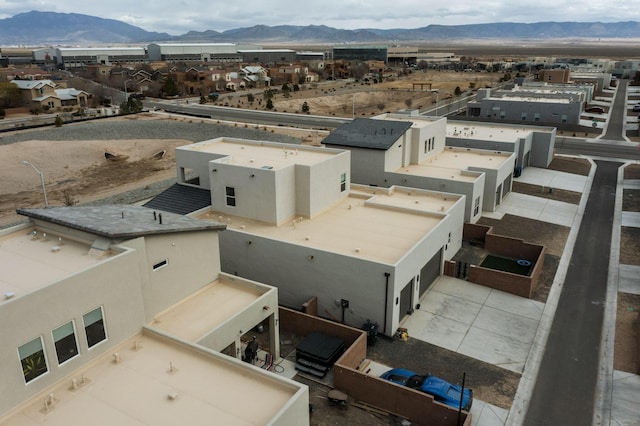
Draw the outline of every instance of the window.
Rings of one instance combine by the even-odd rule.
[[[78,355],[78,348],[75,333],[74,323],[71,321],[53,330],[52,333],[59,365]]]
[[[424,153],[427,153],[429,149],[430,141],[431,140],[425,140],[424,145]]]
[[[527,113],[522,113],[521,115],[521,119],[522,121],[526,121],[527,119]]]
[[[106,340],[106,332],[104,324],[102,308],[100,307],[96,309],[84,315],[83,314],[83,319],[85,331],[86,334],[88,347],[90,348],[105,340]]]
[[[346,173],[342,173],[340,177],[340,188],[341,192],[344,192],[346,189]]]
[[[562,123],[566,123],[567,121],[567,115],[564,115],[564,113],[561,117],[561,121]]]
[[[23,371],[25,382],[28,383],[48,371],[46,360],[41,337],[39,337],[19,347],[18,351]]]
[[[539,121],[540,119],[540,114],[538,113],[534,113],[534,121]]]
[[[474,205],[474,214],[472,215],[476,216],[479,212],[480,203],[480,199],[478,196],[475,200]]]
[[[236,205],[236,199],[235,188],[233,187],[226,187],[226,205],[235,207]]]
[[[168,260],[165,259],[153,265],[153,269],[154,271],[163,267],[167,265],[168,264]]]

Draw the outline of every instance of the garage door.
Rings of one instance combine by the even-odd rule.
[[[422,297],[432,284],[440,275],[441,270],[442,254],[442,248],[422,267],[420,275],[420,297]]]
[[[400,322],[408,313],[412,307],[412,302],[413,286],[414,280],[412,279],[402,290],[400,294],[399,317],[398,316]]]

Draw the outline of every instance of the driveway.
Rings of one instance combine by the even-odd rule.
[[[441,276],[421,300],[420,307],[402,323],[412,337],[518,373],[522,372],[544,308],[543,303],[524,298],[500,291],[447,276]]]

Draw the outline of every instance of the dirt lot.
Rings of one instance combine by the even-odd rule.
[[[448,111],[449,103],[456,99],[455,90],[458,86],[462,92],[475,88],[492,87],[502,77],[503,73],[486,73],[476,72],[470,73],[447,71],[417,70],[405,77],[397,78],[381,83],[364,83],[324,82],[320,84],[303,85],[302,90],[285,94],[276,94],[273,99],[274,111],[287,112],[301,112],[303,102],[307,102],[310,114],[348,117],[357,116],[370,116],[392,111],[410,108],[423,109],[439,107],[442,112]],[[245,96],[240,92],[222,96],[218,103],[235,107],[262,109],[266,102],[261,94],[256,95],[253,105],[249,105]],[[414,83],[430,83],[420,88],[414,87]],[[439,94],[432,93],[431,90],[437,90]]]

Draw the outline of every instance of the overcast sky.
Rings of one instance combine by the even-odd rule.
[[[555,0],[436,0],[307,0],[247,0],[241,1],[195,0],[0,0],[0,18],[8,18],[20,13],[33,10],[84,14],[123,21],[150,31],[164,32],[174,35],[180,35],[192,30],[196,31],[213,30],[219,31],[262,24],[271,26],[278,25],[325,25],[342,29],[375,28],[417,28],[433,24],[450,25],[502,22],[528,23],[553,21],[604,22],[640,21],[640,9],[636,1],[593,0],[568,2]]]

